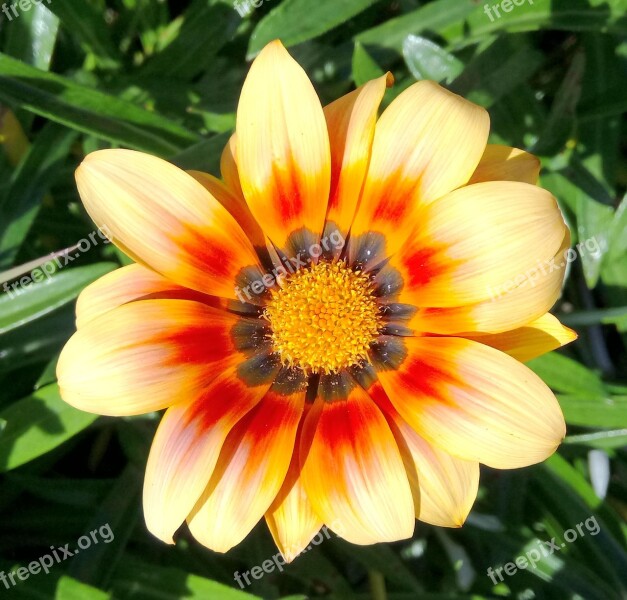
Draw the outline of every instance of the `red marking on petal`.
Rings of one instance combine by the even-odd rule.
[[[249,411],[260,399],[258,394],[252,395],[247,387],[234,374],[233,377],[225,377],[208,392],[204,394],[195,402],[186,415],[189,423],[196,422],[198,430],[209,429],[221,420],[227,412],[233,412],[241,417]],[[237,411],[232,409],[238,407]]]
[[[425,245],[414,249],[409,253],[401,258],[406,269],[407,275],[406,284],[411,287],[416,287],[427,284],[435,277],[439,275],[445,270],[443,265],[439,265],[437,259],[441,250],[432,246]]]

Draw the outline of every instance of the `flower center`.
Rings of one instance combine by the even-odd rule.
[[[296,272],[285,279],[281,288],[272,291],[272,298],[264,312],[272,327],[272,341],[284,364],[303,369],[306,373],[335,372],[366,359],[369,346],[377,337],[380,327],[380,314],[373,292],[373,285],[367,274],[351,270],[343,261],[333,263],[321,262]]]

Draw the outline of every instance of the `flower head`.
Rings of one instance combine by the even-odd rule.
[[[62,397],[73,406],[105,415],[132,415],[167,408],[152,444],[145,480],[144,507],[148,529],[167,543],[186,519],[193,536],[208,547],[223,552],[240,542],[264,515],[278,547],[290,561],[325,524],[352,543],[365,544],[411,537],[416,518],[436,525],[462,526],[477,493],[480,462],[495,468],[517,468],[542,461],[558,447],[566,428],[554,394],[521,362],[558,347],[576,337],[547,312],[561,293],[562,270],[539,268],[569,247],[569,234],[553,196],[537,186],[539,161],[523,151],[487,144],[489,121],[486,111],[430,82],[418,82],[402,92],[378,118],[379,105],[392,76],[376,78],[323,109],[306,75],[278,41],[268,45],[255,60],[244,85],[237,114],[237,130],[221,156],[222,180],[201,172],[185,172],[161,159],[129,150],[104,150],[88,155],[77,171],[78,190],[90,215],[136,263],[105,276],[82,292],[77,306],[77,330],[59,359],[58,376]]]

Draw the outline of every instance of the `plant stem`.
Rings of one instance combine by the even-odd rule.
[[[372,600],[387,600],[387,595],[385,583],[385,579],[382,573],[373,569],[368,572]]]

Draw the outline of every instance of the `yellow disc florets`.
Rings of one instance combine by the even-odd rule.
[[[272,297],[263,314],[271,324],[274,350],[279,354],[284,364],[301,368],[308,373],[332,373],[355,364],[366,358],[369,346],[376,338],[380,328],[379,310],[373,292],[373,285],[368,275],[351,270],[343,261],[333,263],[321,262],[296,272],[282,282],[282,287],[272,291]]]

